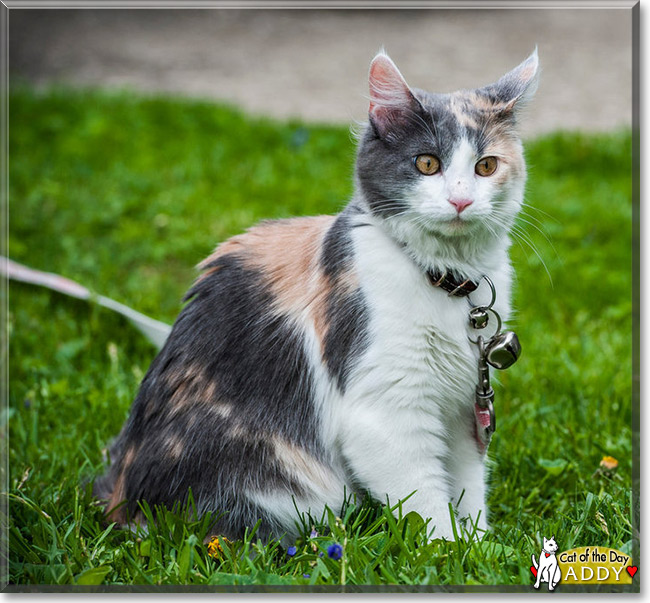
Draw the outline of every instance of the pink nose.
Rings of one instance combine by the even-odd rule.
[[[450,204],[452,204],[456,209],[458,214],[459,214],[470,205],[474,202],[469,199],[449,199]]]

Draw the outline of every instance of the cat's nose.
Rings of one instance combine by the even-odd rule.
[[[470,205],[474,202],[469,199],[462,198],[458,199],[449,199],[449,203],[453,205],[456,209],[458,214],[459,214]]]

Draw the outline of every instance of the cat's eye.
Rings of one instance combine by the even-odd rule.
[[[427,154],[422,154],[415,157],[415,166],[422,174],[427,175],[433,175],[437,173],[440,169],[440,162],[435,156]]]
[[[477,175],[485,177],[490,176],[495,172],[498,166],[498,161],[496,157],[492,156],[488,156],[481,159],[475,166],[475,171]]]

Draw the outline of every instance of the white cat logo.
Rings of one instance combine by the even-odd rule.
[[[536,579],[534,586],[535,589],[539,589],[541,582],[548,582],[548,590],[552,591],[561,579],[561,574],[555,554],[558,548],[553,535],[550,539],[543,538],[544,545],[542,551],[539,556],[539,561],[536,560],[534,555],[531,555],[533,566],[531,570]]]

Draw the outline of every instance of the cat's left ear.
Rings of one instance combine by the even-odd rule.
[[[537,89],[539,80],[539,63],[537,47],[532,54],[524,61],[514,69],[502,77],[495,83],[480,89],[493,99],[499,110],[505,112],[512,112],[515,108],[523,105],[532,99]]]

